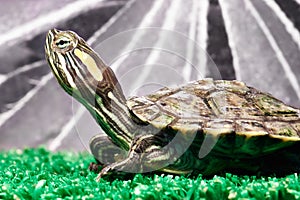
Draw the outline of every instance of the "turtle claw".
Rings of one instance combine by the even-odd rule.
[[[100,182],[100,180],[104,174],[100,172],[95,179],[97,181],[95,182]]]
[[[103,165],[102,164],[98,164],[93,162],[91,162],[88,168],[90,171],[98,173],[98,175],[95,180],[98,182],[99,182],[102,177],[108,174],[109,171],[112,170],[109,165],[105,167],[99,172],[99,167],[103,167]]]
[[[137,163],[134,163],[133,159],[130,157],[127,158],[121,161],[113,163],[108,165],[103,168],[102,169],[96,178],[96,182],[97,181],[99,182],[102,177],[108,174],[110,173],[108,172],[116,171],[121,174],[123,173],[127,173],[129,172],[128,170],[133,168],[133,166]]]
[[[92,162],[89,164],[88,170],[90,170],[90,171],[98,173],[99,171],[99,167],[101,167],[104,165],[100,164],[99,164]]]
[[[105,167],[100,171],[100,174],[99,172],[96,178],[96,181],[99,182],[102,177],[106,175],[111,171],[114,170],[113,167],[114,166],[109,165]]]

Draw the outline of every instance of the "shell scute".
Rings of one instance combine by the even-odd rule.
[[[265,122],[266,126],[270,133],[272,133],[271,136],[276,138],[280,138],[284,137],[285,138],[287,137],[291,139],[293,138],[297,140],[300,140],[300,138],[297,132],[293,127],[291,124],[283,122],[277,122],[271,121],[269,122]]]
[[[258,94],[252,97],[255,100],[256,104],[261,111],[267,116],[278,116],[282,117],[284,116],[289,117],[293,117],[293,116],[298,118],[299,116],[299,111],[296,109],[289,106],[269,95],[265,94]]]
[[[208,96],[208,102],[213,111],[214,111],[215,115],[225,118],[236,118],[255,119],[259,119],[263,114],[262,112],[249,101],[241,96],[232,92],[228,92],[227,90],[220,90],[222,91],[217,91],[213,93]]]
[[[237,127],[236,130],[238,132],[242,132],[253,131],[257,132],[264,131],[265,133],[265,128],[264,123],[260,121],[248,120],[236,120]]]
[[[206,134],[211,134],[217,137],[218,136],[220,135],[233,133],[235,129],[235,123],[233,120],[225,119],[221,119],[215,118],[217,119],[211,119],[207,121],[203,128],[203,132]]]
[[[174,115],[179,117],[186,118],[205,116],[209,116],[213,113],[211,111],[202,99],[198,97],[183,90],[181,90],[169,96],[165,96],[155,103],[160,106],[161,110],[172,113]]]
[[[161,115],[155,118],[151,121],[151,125],[152,124],[156,127],[162,129],[166,127],[171,123],[174,121],[175,117],[171,115],[163,114],[161,114]]]
[[[127,105],[130,110],[134,111],[134,114],[138,116],[142,121],[146,122],[150,120],[156,119],[159,115],[160,117],[160,109],[154,103],[150,101],[145,98],[136,97],[132,97],[127,101]]]
[[[215,83],[216,87],[220,90],[226,90],[226,91],[242,95],[244,95],[251,90],[247,87],[245,83],[235,80],[231,81],[225,80],[216,80]]]
[[[252,137],[264,136],[269,134],[265,127],[264,123],[262,121],[258,121],[252,120],[243,119],[241,120],[236,120],[236,134],[240,136],[245,135],[247,140],[248,139]]]
[[[185,134],[190,134],[195,133],[198,131],[203,129],[204,124],[207,119],[203,118],[195,119],[191,118],[189,119],[179,118],[179,119],[172,121],[174,122],[169,125],[173,130],[178,131],[179,131]]]
[[[147,95],[146,98],[149,100],[154,102],[158,100],[164,96],[167,96],[172,94],[177,91],[174,89],[169,88],[165,87],[160,89],[159,90],[152,94]]]
[[[182,87],[181,90],[183,90],[198,97],[204,98],[212,91],[216,89],[216,87],[212,79],[204,79],[202,80],[198,80],[200,81],[193,82]]]
[[[297,131],[298,135],[300,135],[300,122],[294,122],[296,123],[292,124],[293,128]]]

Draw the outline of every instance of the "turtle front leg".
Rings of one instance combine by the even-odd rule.
[[[109,172],[116,171],[124,173],[141,173],[150,172],[163,169],[176,161],[178,156],[174,155],[177,153],[176,150],[168,148],[162,148],[165,146],[156,144],[152,141],[157,141],[155,136],[145,136],[135,140],[132,145],[128,154],[127,158],[108,165],[102,169],[98,175],[96,180],[99,181],[103,176],[108,174]]]
[[[103,134],[98,134],[91,138],[90,143],[90,147],[91,151],[97,162],[97,163],[92,162],[91,164],[90,162],[89,169],[90,171],[99,172],[97,168],[102,167],[116,162],[125,159],[127,155],[127,151],[126,151],[122,149],[112,142],[108,136]]]
[[[125,159],[108,165],[101,170],[96,179],[96,181],[98,181],[99,182],[102,177],[106,175],[110,172],[114,171],[118,171],[118,173],[140,173],[141,171],[139,167],[140,167],[139,156],[134,153],[130,153],[128,157]]]

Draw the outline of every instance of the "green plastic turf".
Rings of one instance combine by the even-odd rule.
[[[88,165],[93,160],[92,156],[87,153],[78,153],[63,152],[53,153],[43,148],[34,149],[14,150],[0,152],[0,199],[55,199],[59,198],[68,199],[156,199],[198,199],[202,198],[215,199],[238,199],[242,198],[249,199],[300,199],[300,181],[298,174],[294,174],[280,178],[273,177],[238,176],[230,174],[226,174],[223,176],[215,176],[210,179],[199,176],[195,178],[190,178],[182,176],[164,175],[155,175],[149,176],[138,174],[129,179],[119,179],[116,177],[107,179],[103,179],[99,182],[94,181],[96,174],[87,170]]]

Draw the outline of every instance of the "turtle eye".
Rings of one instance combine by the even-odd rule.
[[[63,37],[55,41],[55,45],[60,49],[62,50],[68,47],[69,47],[69,46],[71,43],[70,39],[66,37]]]

